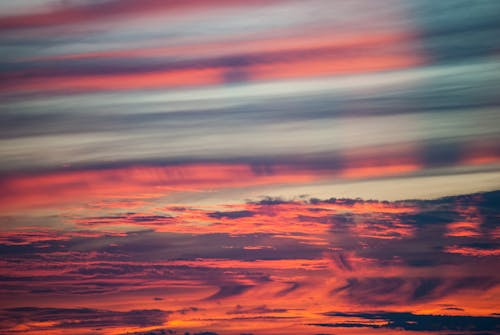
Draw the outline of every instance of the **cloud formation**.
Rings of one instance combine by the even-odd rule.
[[[497,317],[500,290],[498,273],[500,198],[500,122],[499,1],[486,0],[469,3],[450,0],[385,0],[383,5],[369,0],[254,0],[18,0],[0,2],[0,231],[0,326],[2,334],[66,335],[179,334],[316,335],[328,328],[352,334],[409,332],[477,334],[498,332]]]
[[[496,317],[450,316],[438,315],[418,315],[410,313],[397,312],[387,313],[339,313],[331,312],[326,315],[334,317],[351,317],[360,318],[367,323],[345,323],[319,324],[319,326],[330,327],[339,327],[348,328],[352,327],[367,328],[382,328],[399,329],[413,331],[492,331],[496,331],[500,330],[500,319]],[[374,320],[387,322],[384,324],[377,324],[369,323]]]
[[[14,331],[18,326],[22,326],[25,331],[41,332],[53,329],[93,329],[98,330],[105,327],[145,327],[162,325],[165,321],[169,313],[161,310],[134,310],[123,312],[82,308],[47,308],[25,307],[20,307],[1,310],[0,323],[4,329],[12,328]]]
[[[452,1],[431,2],[391,1],[382,8],[375,8],[370,1],[360,0],[348,3],[314,0],[307,3],[291,0],[269,1],[144,1],[72,1],[61,3],[48,0],[38,0],[36,4],[2,4],[0,47],[5,51],[0,59],[1,85],[0,147],[1,164],[0,173],[10,176],[19,172],[58,172],[76,169],[122,168],[180,164],[253,166],[258,171],[289,169],[305,170],[308,176],[326,175],[334,185],[354,179],[382,179],[391,176],[450,176],[463,169],[466,188],[454,194],[493,190],[499,183],[478,182],[471,177],[486,172],[498,174],[498,100],[496,96],[500,83],[495,38],[500,28],[492,13],[499,11],[496,1],[484,1],[473,6],[454,6]],[[312,180],[298,182],[310,185]]]
[[[370,327],[428,331],[473,329],[479,331],[491,330],[497,319],[490,317],[500,282],[495,266],[498,257],[497,224],[499,191],[429,200],[383,201],[355,199],[304,199],[292,201],[270,198],[239,204],[226,204],[218,209],[177,205],[138,214],[130,212],[112,215],[72,218],[64,223],[71,231],[47,230],[44,234],[33,232],[29,226],[3,232],[0,247],[3,257],[0,295],[12,301],[4,311],[3,321],[13,332],[20,323],[42,328],[35,324],[49,322],[53,330],[73,327],[88,328],[121,323],[123,327],[135,328],[170,325],[162,321],[167,317],[177,327],[165,328],[174,331],[203,331],[207,329],[223,329],[237,322],[241,332],[253,330],[252,324],[261,324],[261,334],[273,333],[266,328],[277,322],[285,327],[292,320],[302,320],[304,333],[310,333],[317,326],[366,328]],[[55,314],[45,307],[56,302],[59,295],[76,298],[89,308],[80,309],[71,303]],[[131,312],[108,312],[122,299],[133,302],[127,305]],[[344,309],[342,315],[324,313],[331,308],[331,300]],[[374,310],[386,310],[388,315],[365,314]],[[423,306],[434,314],[426,316],[419,312]],[[350,316],[363,319],[359,322],[344,320]],[[28,301],[44,302],[39,306],[28,305]],[[135,231],[123,231],[122,226],[135,227]],[[325,316],[345,319],[332,322]],[[304,305],[304,300],[314,301],[314,305]],[[403,309],[410,310],[408,314],[396,314]]]

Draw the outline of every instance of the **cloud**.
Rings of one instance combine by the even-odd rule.
[[[442,2],[438,4],[428,1],[423,1],[416,4],[412,4],[411,6],[418,19],[418,24],[421,30],[423,47],[431,59],[435,62],[446,62],[466,60],[489,55],[492,51],[492,46],[487,43],[490,37],[500,29],[500,26],[491,14],[490,10],[496,10],[498,4],[487,1],[477,6],[469,11],[453,6],[452,2]],[[446,11],[447,15],[445,19],[439,19],[436,13],[440,11]],[[460,47],[453,42],[459,37],[463,43]],[[464,24],[457,24],[460,22],[467,22]],[[483,36],[479,40],[478,36]]]
[[[222,219],[226,218],[231,219],[236,219],[244,217],[250,217],[254,215],[255,215],[255,213],[250,211],[244,210],[240,211],[224,212],[218,212],[208,213],[207,215],[212,218],[218,219]]]
[[[170,334],[164,325],[197,332],[270,332],[279,328],[307,334],[317,329],[306,324],[326,324],[384,331],[437,329],[446,333],[484,332],[491,319],[477,319],[492,314],[500,288],[498,269],[500,191],[426,200],[378,201],[367,198],[407,199],[493,190],[500,186],[499,110],[500,70],[498,47],[500,2],[492,0],[469,6],[451,0],[389,1],[382,6],[372,1],[220,0],[19,0],[0,2],[0,73],[3,80],[0,85],[0,272],[1,324],[7,333],[117,333]],[[334,301],[344,314],[325,315]]]
[[[216,293],[206,299],[210,300],[216,300],[228,298],[233,297],[239,295],[253,287],[254,286],[248,285],[227,285],[220,287],[220,289]]]
[[[495,264],[496,241],[491,221],[497,211],[496,206],[500,191],[422,201],[410,200],[393,202],[356,199],[310,199],[304,197],[291,201],[279,198],[203,207],[178,203],[141,210],[98,208],[92,206],[92,211],[103,211],[103,215],[83,215],[77,220],[70,218],[75,228],[83,227],[87,230],[73,230],[45,229],[38,236],[33,225],[6,231],[0,240],[0,250],[3,256],[0,294],[7,296],[23,296],[50,302],[52,297],[62,295],[95,302],[99,306],[105,306],[107,299],[125,297],[131,301],[147,301],[155,307],[170,306],[169,318],[184,320],[195,318],[203,323],[198,329],[221,329],[208,327],[213,324],[240,322],[268,322],[279,320],[284,326],[292,317],[303,323],[330,323],[304,310],[304,299],[312,298],[316,303],[313,314],[320,315],[334,300],[348,312],[355,306],[367,310],[416,310],[423,305],[434,311],[459,314],[487,311],[500,283]],[[353,322],[346,326],[345,319],[331,323],[354,328],[381,323],[375,322]],[[475,234],[449,234],[458,226],[464,226],[475,228]],[[118,228],[124,221],[130,226],[147,229],[125,232]],[[103,313],[105,319],[127,317]],[[134,322],[131,315],[124,322]],[[5,319],[16,319],[8,314]],[[89,227],[84,222],[94,222]]]
[[[141,332],[132,332],[134,333],[128,332],[125,334],[129,335],[173,335],[178,334],[180,335],[181,333],[176,331],[172,329],[156,329],[158,330],[153,330]],[[188,332],[182,332],[182,334],[187,335],[218,335],[218,333],[207,331],[203,331],[201,332],[192,333]],[[243,335],[245,334],[240,334]]]
[[[206,1],[193,0],[181,3],[169,1],[146,0],[139,5],[133,1],[128,0],[124,1],[111,0],[103,2],[86,2],[73,4],[69,3],[65,3],[50,7],[42,8],[46,11],[36,12],[41,9],[34,7],[34,13],[0,17],[0,29],[5,30],[35,28],[63,25],[75,25],[85,23],[94,23],[94,21],[115,19],[120,17],[133,15],[145,15],[160,11],[169,14],[173,11],[178,15],[178,11],[184,11],[206,9],[207,6],[215,6],[224,8],[224,6],[248,6],[247,2],[239,1],[214,0]],[[263,0],[256,3],[262,5],[272,0]]]
[[[301,287],[301,284],[296,282],[290,282],[288,287],[276,293],[276,296],[281,297],[293,292]]]
[[[234,310],[229,311],[225,313],[230,315],[235,314],[261,314],[280,313],[285,313],[289,310],[282,308],[269,308],[265,305],[249,308],[245,308],[240,305],[237,305]]]
[[[365,313],[343,313],[331,312],[324,315],[335,317],[353,317],[362,319],[365,322],[355,323],[336,323],[314,324],[318,326],[331,327],[379,328],[400,329],[412,331],[441,331],[445,330],[458,331],[496,331],[500,330],[500,319],[496,317],[476,316],[454,316],[418,314],[399,312]],[[385,324],[373,323],[374,320],[387,322]]]
[[[345,285],[339,287],[332,290],[331,294],[334,296],[344,296],[350,301],[356,304],[378,306],[405,305],[435,300],[439,298],[458,293],[461,291],[469,289],[480,290],[487,290],[500,284],[499,279],[493,276],[489,277],[473,276],[465,276],[458,278],[449,278],[444,277],[425,277],[421,278],[403,277],[378,277],[348,278]]]
[[[48,308],[26,307],[21,307],[0,310],[0,323],[12,327],[16,324],[23,324],[29,327],[31,331],[56,329],[91,328],[132,326],[139,327],[146,327],[163,325],[166,321],[169,312],[156,309],[148,310],[134,310],[123,312],[104,310],[100,310],[85,308]],[[38,322],[49,326],[37,326]],[[31,327],[29,325],[33,323]]]

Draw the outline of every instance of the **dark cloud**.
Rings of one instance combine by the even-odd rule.
[[[332,258],[335,263],[339,269],[350,271],[354,270],[347,256],[341,252],[335,252],[333,253],[332,254]]]
[[[487,57],[498,51],[498,45],[489,42],[500,32],[500,25],[494,13],[500,10],[498,2],[494,1],[483,1],[470,8],[466,8],[466,2],[446,1],[435,2],[430,0],[424,0],[409,5],[419,25],[421,41],[427,55],[435,62],[454,62],[474,59],[480,57]]]
[[[361,322],[357,323],[335,323],[313,324],[317,326],[332,327],[378,328],[400,329],[412,331],[441,331],[445,330],[464,331],[500,331],[500,318],[494,317],[472,316],[456,316],[434,315],[419,315],[411,313],[397,312],[369,313],[345,313],[331,312],[324,315],[335,317],[352,317],[364,319],[366,323]],[[369,322],[374,320],[381,321],[386,321],[386,324],[374,324]]]
[[[50,326],[40,326],[43,328],[49,329],[94,328],[127,326],[146,327],[162,325],[166,320],[170,312],[155,309],[147,310],[133,310],[125,312],[92,309],[86,308],[48,308],[26,307],[18,307],[20,308],[3,309],[0,313],[0,324],[12,327],[16,324],[24,324],[28,322],[55,322]]]
[[[241,211],[220,212],[218,212],[208,213],[207,215],[212,218],[219,219],[236,219],[246,217],[250,217],[256,214],[256,213],[247,210],[243,210]]]
[[[132,332],[127,332],[126,335],[173,335],[178,334],[175,330],[167,329],[156,329],[158,330],[153,330],[142,332],[136,332],[130,333]]]
[[[423,299],[433,294],[439,287],[443,285],[443,279],[441,278],[423,278],[416,286],[410,299],[412,300],[416,300]]]
[[[445,309],[443,310],[458,311],[464,311],[464,309],[463,308],[453,307],[447,307],[442,309]]]
[[[211,296],[206,299],[208,300],[215,300],[227,298],[239,295],[243,293],[253,287],[252,285],[247,285],[235,284],[233,285],[227,285],[220,287],[220,289],[216,293]]]
[[[423,162],[426,166],[433,167],[456,165],[460,160],[462,156],[463,152],[460,147],[460,143],[446,143],[432,142],[422,146],[422,158]]]
[[[227,312],[225,313],[230,315],[233,314],[260,314],[279,313],[285,313],[289,310],[288,309],[280,308],[269,308],[265,305],[249,308],[245,308],[241,305],[237,305],[234,309]]]
[[[282,290],[275,294],[279,297],[284,296],[300,288],[301,286],[301,284],[297,282],[289,282],[291,283],[286,283],[290,285],[289,287]]]
[[[357,48],[333,46],[335,47],[305,48],[294,50],[284,50],[269,52],[234,54],[228,56],[208,57],[198,57],[187,60],[178,59],[160,58],[154,55],[150,57],[108,57],[104,58],[44,60],[16,62],[7,67],[7,64],[0,64],[0,68],[4,69],[5,78],[11,80],[59,78],[70,77],[77,77],[83,75],[121,75],[183,70],[190,70],[204,68],[219,68],[227,70],[226,77],[227,82],[237,82],[246,79],[245,73],[251,71],[251,66],[261,64],[276,64],[301,60],[306,56],[310,59],[327,57],[332,61],[359,53]]]
[[[118,225],[149,225],[153,226],[157,225],[159,226],[164,225],[171,224],[175,223],[175,218],[171,216],[167,215],[147,215],[136,213],[130,212],[125,214],[119,215],[110,216],[94,217],[87,217],[81,220],[78,220],[78,224],[82,226],[95,226]]]
[[[374,213],[364,214],[345,213],[329,214],[330,226],[333,245],[365,258],[374,259],[380,264],[394,265],[403,262],[410,267],[430,267],[451,264],[464,267],[478,267],[480,263],[474,263],[473,258],[478,256],[472,253],[466,254],[450,253],[447,248],[451,246],[474,249],[479,253],[497,250],[500,246],[493,236],[493,231],[498,225],[499,212],[496,205],[500,196],[500,192],[487,192],[489,193],[422,201],[404,201],[392,203],[397,206],[409,206],[415,209],[405,213],[383,214]],[[474,235],[450,236],[450,224],[463,221],[475,223],[478,231],[483,233],[478,233]],[[334,199],[329,202],[336,201],[348,206],[361,203],[370,204],[361,200],[338,201]],[[332,258],[340,268],[346,268],[340,257],[343,253],[337,253]],[[432,286],[429,282],[425,290],[423,286],[419,292],[424,292]],[[368,222],[370,225],[359,226],[359,222]],[[322,203],[315,200],[316,205]],[[466,259],[467,255],[472,259]]]
[[[322,248],[299,243],[296,239],[277,237],[272,234],[250,234],[232,235],[224,233],[204,234],[177,234],[153,232],[145,232],[140,234],[129,235],[123,239],[119,238],[113,241],[117,246],[103,246],[103,251],[131,254],[138,259],[149,260],[153,257],[158,260],[213,258],[251,260],[264,259],[291,259],[299,257],[312,259],[320,256]],[[275,248],[271,250],[263,249],[244,249],[249,245],[271,245]],[[79,249],[85,246],[80,244]]]
[[[218,333],[207,331],[198,332],[194,333],[186,332],[179,332],[175,330],[171,329],[155,329],[157,330],[153,330],[142,332],[144,331],[138,332],[127,332],[126,335],[218,335]],[[240,334],[243,335],[245,334]]]
[[[249,203],[266,206],[273,205],[280,205],[289,203],[289,201],[276,197],[265,197],[265,198],[259,201],[255,202],[251,202]],[[268,167],[269,170],[272,167]]]
[[[147,260],[161,260],[211,258],[240,259],[245,260],[268,259],[291,259],[299,257],[312,259],[320,256],[322,251],[321,247],[301,243],[295,239],[263,233],[237,235],[224,233],[194,234],[157,232],[149,231],[132,232],[122,236],[113,236],[107,235],[91,237],[79,237],[62,240],[49,240],[41,242],[34,240],[22,245],[0,245],[0,251],[6,255],[8,254],[20,256],[24,255],[38,258],[56,252],[85,252],[90,250],[95,251],[101,260],[118,260],[122,254],[133,258],[138,261]],[[244,249],[250,245],[272,245],[274,249]],[[92,218],[90,222],[98,221],[102,225],[108,220],[115,221],[116,217],[107,218]],[[151,216],[139,216],[138,221],[146,220],[154,225],[156,224],[155,218]],[[161,216],[159,224],[169,223],[172,218]],[[97,269],[97,271],[115,271],[111,269]],[[127,217],[123,224],[132,218]],[[45,248],[39,248],[42,243]]]
[[[177,313],[183,314],[183,315],[187,313],[195,312],[203,310],[203,309],[196,307],[188,307],[190,308],[186,308],[179,310],[174,311]]]
[[[66,264],[62,267],[49,270],[57,271],[62,268],[66,271],[58,276],[42,275],[31,277],[23,277],[12,275],[0,276],[0,282],[4,291],[40,295],[60,294],[77,296],[88,295],[98,296],[105,294],[118,293],[126,289],[143,290],[149,290],[152,281],[166,286],[165,290],[170,289],[164,281],[180,281],[207,285],[215,288],[219,292],[214,294],[220,299],[247,289],[246,287],[241,288],[238,281],[242,279],[253,284],[248,287],[270,282],[269,276],[261,271],[236,271],[229,273],[223,268],[213,268],[205,265],[201,261],[198,266],[152,264],[148,262],[133,265],[127,264],[117,264],[113,262],[102,262],[92,266],[81,266],[77,264]],[[38,269],[46,271],[49,269],[34,262],[31,266],[34,272]],[[178,311],[180,314],[196,311],[196,306]]]
[[[466,289],[483,290],[487,290],[500,284],[500,280],[494,276],[490,277],[474,277],[469,277],[450,278],[446,277],[426,277],[422,278],[406,277],[372,277],[350,278],[346,280],[346,284],[332,290],[331,294],[335,296],[339,295],[345,297],[356,304],[380,306],[401,305],[405,305],[428,301],[450,295]]]

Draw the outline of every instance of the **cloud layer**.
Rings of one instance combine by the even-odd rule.
[[[3,231],[0,247],[3,257],[0,295],[6,303],[2,318],[7,334],[26,329],[33,333],[57,333],[67,328],[85,329],[96,328],[103,334],[112,333],[112,328],[134,330],[157,326],[174,331],[250,331],[260,334],[273,334],[277,323],[284,329],[298,322],[300,333],[313,334],[320,332],[319,327],[367,328],[432,331],[449,330],[497,331],[498,323],[493,315],[500,282],[496,268],[499,250],[498,237],[499,191],[423,201],[411,200],[394,202],[354,199],[315,199],[291,201],[269,198],[243,204],[226,204],[218,209],[177,205],[142,213],[114,211],[116,215],[66,217],[62,229],[19,226]],[[369,311],[386,311],[380,315]]]
[[[308,174],[328,173],[332,184],[362,178],[381,179],[390,176],[433,176],[438,172],[446,185],[445,177],[465,171],[462,189],[454,194],[498,189],[498,90],[500,85],[497,36],[500,28],[494,15],[499,9],[497,1],[485,1],[472,5],[455,6],[453,1],[390,1],[380,8],[367,1],[333,2],[325,0],[299,1],[141,1],[67,1],[37,0],[36,3],[2,4],[0,22],[2,54],[0,72],[4,80],[0,87],[0,153],[2,174],[91,168],[189,164],[230,164],[256,166],[264,171],[277,169],[276,165],[290,169],[306,169]],[[384,198],[397,199],[420,196],[418,192],[392,192]],[[479,181],[480,173],[494,173],[494,182]],[[311,181],[301,181],[312,190]],[[386,190],[395,186],[388,180]],[[326,196],[313,191],[312,196]]]
[[[267,335],[339,333],[354,334],[420,333],[464,335],[498,333],[500,232],[498,225],[500,202],[500,84],[499,1],[418,0],[354,1],[320,0],[18,0],[0,2],[0,317],[1,334],[88,335],[242,334]]]

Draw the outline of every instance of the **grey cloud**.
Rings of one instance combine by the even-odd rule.
[[[23,323],[27,321],[36,322],[53,322],[56,324],[49,326],[42,326],[41,330],[45,329],[50,330],[51,328],[58,329],[114,327],[119,326],[132,326],[145,327],[162,325],[166,320],[169,312],[156,309],[146,310],[133,310],[125,312],[92,309],[86,308],[48,308],[26,307],[20,307],[18,308],[4,309],[0,311],[0,324],[10,324],[10,327],[17,323]]]
[[[425,52],[430,56],[433,61],[438,62],[464,61],[479,57],[488,57],[500,50],[498,44],[493,42],[500,31],[500,25],[495,15],[500,9],[499,2],[492,0],[480,1],[472,6],[466,1],[443,1],[437,2],[429,0],[412,2],[409,7],[421,31],[421,37]]]
[[[256,214],[256,213],[247,210],[244,210],[240,211],[219,212],[208,213],[207,215],[212,218],[219,219],[235,219],[247,217],[250,217]]]
[[[234,284],[232,285],[227,285],[221,286],[219,290],[214,294],[207,298],[207,300],[216,300],[228,298],[233,297],[239,295],[252,288],[254,286],[252,285],[248,285]]]
[[[345,322],[333,323],[315,324],[313,325],[326,327],[373,328],[379,328],[398,329],[416,331],[441,331],[445,330],[464,331],[500,331],[500,318],[495,317],[475,316],[453,316],[416,314],[401,312],[360,313],[350,313],[330,312],[324,314],[333,317],[354,317],[364,319],[365,323],[349,323]],[[374,320],[381,321],[385,321],[388,323],[379,325],[369,322]]]
[[[495,277],[470,276],[470,277],[449,278],[447,277],[379,277],[349,278],[345,285],[332,290],[331,295],[334,296],[340,295],[357,304],[377,306],[405,305],[434,300],[457,292],[464,289],[487,290],[500,284],[500,280]]]

